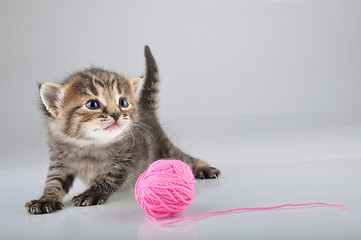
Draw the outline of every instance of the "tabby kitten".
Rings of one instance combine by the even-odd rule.
[[[91,185],[86,191],[72,199],[75,206],[85,206],[102,204],[118,189],[134,186],[137,179],[142,172],[146,170],[151,163],[159,159],[180,159],[190,166],[196,178],[217,178],[220,174],[219,170],[210,166],[204,162],[183,152],[171,143],[160,126],[156,113],[158,101],[158,85],[159,81],[157,65],[148,46],[145,48],[146,68],[146,74],[144,84],[142,78],[126,78],[116,73],[97,68],[93,68],[73,74],[63,84],[51,83],[40,84],[40,94],[48,124],[48,141],[50,157],[50,164],[43,194],[40,199],[31,201],[26,204],[27,211],[32,214],[38,214],[49,213],[63,208],[62,199],[72,186],[75,177],[86,178]],[[137,101],[136,98],[138,91],[141,93]]]

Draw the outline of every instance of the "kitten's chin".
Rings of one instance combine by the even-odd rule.
[[[114,124],[113,124],[103,129],[97,129],[88,131],[87,134],[86,139],[88,140],[89,144],[96,144],[103,145],[107,144],[112,143],[121,139],[124,135],[124,133],[127,128],[129,124],[130,123],[125,123],[120,125]]]

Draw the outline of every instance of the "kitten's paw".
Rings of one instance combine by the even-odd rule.
[[[104,203],[107,199],[107,197],[103,194],[98,194],[94,193],[90,194],[86,193],[84,193],[77,196],[73,197],[72,201],[75,207],[76,206],[84,206],[99,205]]]
[[[216,168],[209,166],[202,166],[195,169],[194,174],[195,178],[202,179],[211,179],[218,178],[220,176],[221,172]]]
[[[50,213],[54,211],[59,210],[64,208],[63,204],[61,202],[57,202],[49,200],[32,200],[25,205],[25,207],[28,212],[32,214],[43,214]]]

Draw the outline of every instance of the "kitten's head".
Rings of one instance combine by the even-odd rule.
[[[137,121],[138,116],[137,105],[135,99],[136,95],[140,88],[142,83],[142,78],[133,78],[129,79],[115,73],[96,68],[92,68],[75,74],[69,77],[63,84],[51,83],[45,83],[40,85],[40,95],[45,108],[49,121],[49,128],[52,133],[66,141],[78,142],[82,144],[106,144],[120,139],[126,132],[132,122]]]

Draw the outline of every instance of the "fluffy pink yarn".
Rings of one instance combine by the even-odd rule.
[[[180,213],[187,207],[188,207],[192,200],[194,195],[194,186],[195,180],[192,171],[188,165],[178,160],[158,160],[149,166],[149,168],[139,177],[135,187],[135,195],[136,199],[140,205],[145,211],[146,215],[153,218],[168,218]]]

